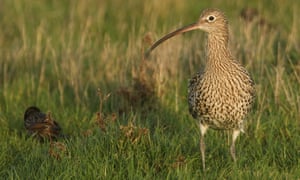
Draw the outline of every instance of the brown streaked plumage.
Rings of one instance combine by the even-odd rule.
[[[24,124],[28,134],[37,138],[41,141],[46,140],[46,139],[51,141],[58,138],[60,135],[61,137],[62,130],[57,122],[53,120],[50,113],[46,114],[40,111],[40,109],[34,106],[30,106],[32,107],[27,108],[24,115]]]
[[[196,23],[189,25],[174,31],[166,35],[156,42],[152,46],[147,52],[147,55],[162,42],[176,35],[189,31],[199,29],[205,31],[207,35],[206,64],[204,71],[197,74],[190,80],[188,88],[188,98],[189,110],[192,116],[199,121],[199,125],[201,133],[200,143],[200,147],[202,158],[203,169],[205,169],[205,149],[204,136],[208,128],[224,130],[233,130],[232,143],[230,149],[231,155],[234,161],[236,161],[235,142],[239,134],[244,131],[243,127],[245,119],[253,104],[255,93],[254,83],[246,69],[233,57],[228,47],[228,40],[229,36],[228,29],[228,23],[226,17],[220,10],[214,9],[207,9],[202,12],[199,19]]]

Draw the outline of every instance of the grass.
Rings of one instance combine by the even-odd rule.
[[[0,6],[0,175],[5,179],[87,179],[248,179],[300,179],[300,57],[299,20],[297,16],[300,4],[295,1],[252,1],[248,4],[241,1],[212,1],[208,2],[171,0],[146,2],[134,0],[124,2],[119,0],[104,1],[90,0],[57,1],[11,0],[2,0]],[[257,96],[253,111],[249,116],[246,131],[237,141],[238,162],[234,165],[229,154],[228,133],[210,130],[206,136],[207,148],[207,172],[202,172],[199,148],[199,132],[196,123],[188,113],[186,95],[188,78],[204,66],[204,33],[198,32],[189,33],[170,40],[154,51],[150,60],[143,60],[142,53],[154,41],[166,33],[178,27],[195,21],[199,15],[201,10],[208,7],[216,7],[224,10],[228,17],[231,29],[231,46],[235,55],[247,68],[256,82]],[[27,137],[23,124],[23,113],[29,105],[36,105],[46,112],[51,111],[54,118],[58,121],[69,138],[60,140],[56,144],[40,143]],[[246,22],[240,18],[240,11],[247,6],[258,8],[260,21]]]

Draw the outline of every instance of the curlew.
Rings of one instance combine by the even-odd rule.
[[[161,43],[170,38],[176,35],[193,30],[199,29],[207,33],[206,56],[206,64],[204,69],[202,72],[198,72],[189,82],[188,89],[188,97],[189,111],[194,118],[199,121],[200,135],[200,147],[203,169],[205,169],[205,146],[204,137],[209,127],[210,128],[220,130],[228,130],[232,131],[232,142],[230,148],[230,153],[234,161],[236,161],[235,142],[241,131],[244,132],[244,121],[252,106],[255,94],[254,82],[247,71],[233,56],[228,46],[229,33],[228,32],[228,23],[224,13],[217,9],[208,9],[203,11],[197,22],[181,28],[166,35],[153,44],[147,52],[147,55]]]
[[[53,140],[51,139],[55,139],[62,135],[61,132],[62,130],[57,122],[53,120],[50,113],[46,114],[40,111],[40,109],[34,106],[30,106],[32,107],[27,108],[24,115],[24,125],[29,135],[36,137],[41,141],[48,139],[51,141]]]

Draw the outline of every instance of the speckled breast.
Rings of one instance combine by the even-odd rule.
[[[243,129],[243,121],[250,110],[253,102],[253,95],[254,91],[253,84],[251,78],[246,76],[241,78],[241,77],[230,76],[230,78],[226,77],[211,78],[208,76],[203,77],[198,73],[194,78],[190,80],[188,98],[189,104],[189,108],[190,112],[194,118],[200,120],[200,123],[205,124],[212,128],[217,129]]]

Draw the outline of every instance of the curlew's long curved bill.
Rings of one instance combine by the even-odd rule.
[[[153,44],[147,51],[146,54],[147,57],[151,52],[153,50],[162,43],[172,37],[180,34],[186,32],[191,31],[197,29],[199,29],[198,24],[199,23],[195,23],[188,25],[174,31],[164,36]]]

